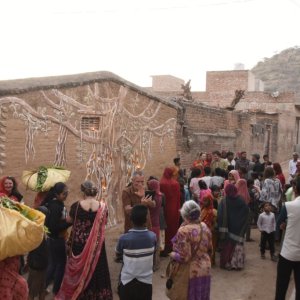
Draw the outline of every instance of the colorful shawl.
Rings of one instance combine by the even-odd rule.
[[[237,191],[237,195],[241,197],[245,202],[247,205],[250,201],[250,196],[248,191],[247,182],[245,179],[239,179],[236,184]]]
[[[239,172],[236,170],[231,170],[228,174],[228,175],[230,174],[234,177],[234,181],[236,182],[233,183],[229,181],[230,180],[225,180],[224,183],[224,190],[228,184],[232,183],[232,184],[236,184],[237,182],[240,178]],[[225,191],[224,192],[225,194]]]
[[[104,240],[104,233],[107,215],[107,209],[106,204],[102,202],[99,208],[92,227],[90,234],[88,238],[85,246],[83,250],[79,255],[75,256],[73,255],[68,259],[62,284],[58,294],[56,295],[55,300],[73,300],[77,299],[80,294],[86,289],[90,281],[95,269],[99,259],[102,247]]]
[[[213,196],[210,194],[208,194],[203,197],[203,199],[201,208],[201,212],[200,216],[201,222],[204,222],[208,227],[211,231],[213,229],[214,221],[215,215],[214,217],[213,200]],[[205,200],[209,200],[210,204],[208,207],[205,207],[204,208],[203,203]]]

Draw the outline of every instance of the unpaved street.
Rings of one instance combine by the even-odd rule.
[[[267,260],[261,260],[259,249],[259,240],[260,234],[257,229],[252,229],[252,236],[255,241],[246,243],[246,265],[244,270],[240,271],[230,271],[222,270],[217,266],[212,269],[212,277],[211,300],[246,300],[250,299],[265,300],[273,300],[275,292],[276,270],[277,263],[271,261],[267,251],[266,256]],[[122,232],[122,225],[117,226],[106,230],[106,248],[107,250],[111,277],[114,294],[114,299],[119,299],[116,292],[117,283],[120,270],[121,264],[114,262],[114,250],[118,237]],[[162,258],[160,269],[154,273],[153,284],[153,300],[168,300],[164,293],[166,279],[162,277],[164,274],[168,260],[168,258]],[[289,292],[286,300],[295,300],[290,298],[294,288],[293,280],[291,280]],[[47,300],[53,299],[49,294]],[[218,261],[218,253],[217,255],[217,263]]]
[[[250,299],[265,300],[273,300],[275,293],[276,271],[277,263],[271,261],[268,251],[266,254],[266,260],[260,259],[259,244],[260,234],[257,229],[252,229],[252,236],[255,241],[246,243],[246,265],[244,270],[240,271],[230,271],[222,270],[217,266],[212,269],[212,277],[211,300],[246,300]],[[113,254],[118,234],[122,232],[122,226],[107,230],[106,236],[106,240],[108,252],[112,283],[115,292],[119,271],[121,265],[113,262]],[[168,258],[163,258],[161,262],[161,266],[159,270],[154,273],[153,286],[153,300],[168,300],[164,292],[166,279],[161,276],[165,271],[168,260]],[[289,300],[294,284],[291,279],[289,294],[286,300]],[[117,293],[114,299],[118,299]]]

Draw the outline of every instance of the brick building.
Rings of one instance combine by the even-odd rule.
[[[184,109],[184,116],[181,121],[183,134],[189,142],[188,150],[179,151],[186,164],[196,157],[197,153],[204,151],[211,151],[216,149],[237,151],[238,150],[245,150],[249,153],[269,153],[272,160],[282,162],[288,160],[295,149],[300,149],[300,112],[298,102],[295,94],[291,92],[279,93],[277,91],[265,92],[263,82],[256,78],[249,70],[236,70],[232,71],[213,71],[207,72],[206,81],[206,92],[192,92],[192,101],[186,101],[183,97],[183,91],[179,84],[177,90],[170,91],[169,89],[164,90],[162,86],[157,84],[159,77],[151,76],[155,82],[149,90],[156,94],[178,102]],[[171,76],[165,76],[164,81],[167,86],[176,86],[168,81],[174,80]],[[177,149],[185,148],[178,138]]]

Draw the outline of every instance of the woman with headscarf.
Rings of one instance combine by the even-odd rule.
[[[163,175],[160,181],[160,190],[164,193],[166,200],[166,208],[165,213],[166,213],[165,217],[166,219],[167,227],[165,231],[165,246],[164,255],[169,253],[172,249],[172,245],[171,240],[175,235],[177,231],[179,226],[179,222],[180,196],[180,187],[179,182],[172,178],[173,174],[173,170],[171,167],[167,167],[164,171]]]
[[[250,197],[248,189],[247,182],[245,179],[239,179],[236,184],[237,192],[238,196],[240,196],[245,202],[248,205],[250,201]]]
[[[225,189],[228,184],[233,184],[235,185],[240,178],[239,172],[236,170],[231,170],[228,174],[228,179],[224,181],[224,191],[225,193]]]
[[[199,197],[198,201],[199,201],[198,203],[200,206],[202,210],[203,204],[203,200],[205,196],[210,195],[211,195],[211,189],[207,187],[207,185],[205,181],[201,180],[199,180],[198,185],[200,190],[199,193]]]
[[[212,249],[211,233],[206,224],[200,221],[200,207],[195,201],[190,200],[185,202],[180,212],[184,222],[178,230],[177,234],[172,240],[173,246],[173,250],[170,254],[174,268],[183,269],[187,272],[182,273],[182,278],[176,278],[176,273],[174,280],[174,293],[176,290],[176,295],[169,295],[169,299],[184,300],[210,300],[211,270],[210,254]]]
[[[212,265],[215,265],[215,253],[217,242],[216,222],[217,216],[217,211],[214,207],[213,202],[214,198],[210,192],[203,197],[202,201],[200,218],[201,222],[204,222],[211,231],[212,235],[212,240],[213,248],[211,256],[211,259]]]
[[[249,242],[253,241],[250,236],[251,236],[251,226],[254,215],[250,209],[251,203],[250,204],[251,199],[248,188],[247,181],[244,179],[239,179],[236,184],[237,189],[237,193],[245,202],[249,208],[249,216],[248,223],[246,231],[246,241]]]
[[[245,259],[244,244],[244,237],[247,226],[248,225],[249,209],[245,202],[238,194],[236,186],[232,184],[228,184],[225,189],[226,195],[221,202],[218,208],[218,219],[219,239],[221,251],[220,254],[220,267],[229,270],[234,269],[239,270],[243,268]]]

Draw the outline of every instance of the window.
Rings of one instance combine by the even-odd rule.
[[[101,129],[100,128],[100,117],[82,117],[81,122],[81,130],[89,130],[93,131]]]

